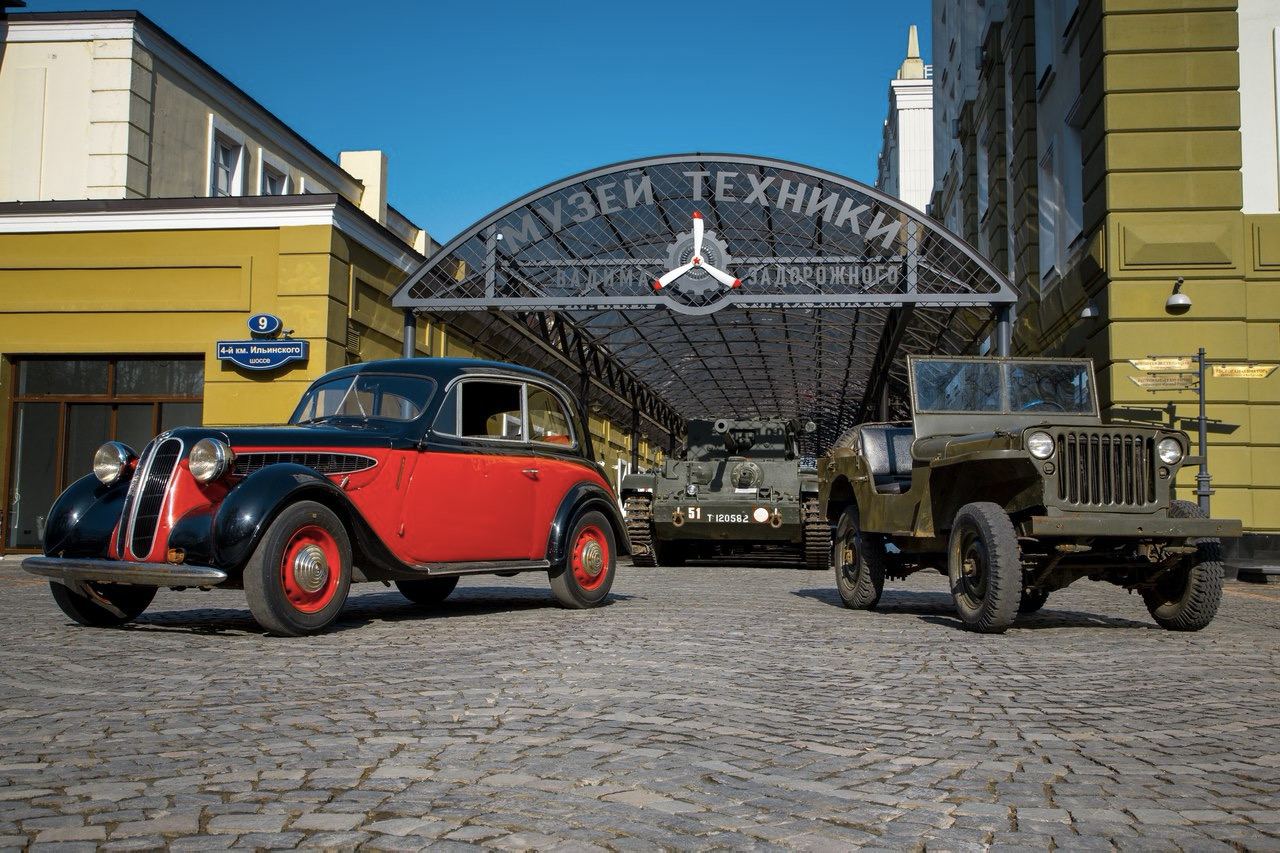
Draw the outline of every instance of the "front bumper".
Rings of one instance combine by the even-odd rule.
[[[1175,539],[1196,538],[1229,538],[1242,536],[1242,521],[1235,519],[1175,518],[1100,513],[1093,515],[1052,517],[1038,516],[1029,519],[1028,535],[1035,537],[1109,537]]]
[[[87,558],[64,558],[36,556],[24,559],[21,565],[25,571],[64,583],[101,582],[166,587],[195,587],[220,585],[228,580],[228,574],[220,569],[203,566],[137,562]]]

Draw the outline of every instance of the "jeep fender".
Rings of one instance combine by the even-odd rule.
[[[44,539],[45,556],[85,557],[107,557],[112,534],[121,517],[127,492],[127,480],[104,486],[92,473],[77,480],[60,495],[52,506],[46,524]]]
[[[615,500],[609,492],[597,484],[589,482],[579,482],[569,489],[556,511],[550,527],[547,550],[547,559],[554,567],[562,565],[565,559],[567,547],[566,539],[571,533],[571,527],[580,512],[595,510],[605,515],[613,531],[620,555],[629,555],[631,551],[625,525]]]
[[[242,569],[271,523],[286,506],[301,500],[314,500],[333,508],[347,524],[353,540],[366,534],[364,522],[346,494],[321,473],[296,463],[278,463],[263,468],[251,474],[229,492],[213,516],[211,526],[212,564],[223,569]],[[208,523],[194,515],[191,519],[193,526]],[[175,533],[184,526],[180,523]]]

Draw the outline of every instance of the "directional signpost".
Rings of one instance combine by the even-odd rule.
[[[1196,478],[1196,493],[1200,507],[1208,516],[1211,479],[1207,459],[1207,421],[1204,383],[1208,361],[1204,348],[1199,348],[1195,356],[1152,356],[1130,360],[1130,364],[1140,371],[1139,375],[1129,377],[1135,385],[1150,392],[1187,390],[1196,392],[1198,399],[1198,424],[1199,468]],[[1214,378],[1266,378],[1280,365],[1222,361],[1211,364]]]

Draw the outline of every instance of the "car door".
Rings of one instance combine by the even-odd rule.
[[[409,557],[416,563],[471,562],[526,559],[543,555],[531,549],[536,462],[525,439],[526,425],[523,382],[499,377],[468,378],[452,386],[415,465],[408,490],[404,540]]]
[[[582,454],[583,437],[578,434],[577,421],[570,403],[550,388],[536,383],[529,383],[526,394],[530,443],[537,458],[537,478],[534,485],[533,506],[533,539],[531,546],[537,553],[545,553],[552,521],[565,496],[572,487],[584,481],[607,486],[597,470]]]

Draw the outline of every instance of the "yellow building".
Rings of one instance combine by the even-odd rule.
[[[1189,355],[1204,346],[1210,359],[1280,363],[1280,182],[1278,178],[1276,42],[1280,39],[1280,6],[1270,0],[1188,0],[1174,4],[1152,0],[1001,0],[973,16],[961,0],[934,0],[935,189],[929,210],[1007,270],[1020,292],[1014,347],[1021,352],[1092,356],[1108,413],[1112,418],[1173,421],[1195,438],[1197,407],[1194,391],[1145,392],[1130,380],[1137,372],[1128,360],[1151,355]],[[1280,370],[1265,379],[1209,378],[1206,384],[1214,515],[1243,518],[1248,534],[1237,556],[1243,566],[1254,551],[1280,554],[1280,375]],[[1177,279],[1192,305],[1184,314],[1165,310]],[[1187,466],[1178,482],[1179,497],[1195,501],[1195,466]]]
[[[48,508],[61,488],[87,471],[95,446],[114,437],[138,447],[159,431],[180,423],[243,424],[278,422],[288,417],[304,386],[323,372],[352,361],[400,356],[403,319],[390,305],[390,293],[433,246],[430,236],[387,203],[387,159],[380,151],[344,152],[335,163],[142,15],[127,13],[12,14],[6,22],[0,73],[0,117],[20,117],[0,134],[0,417],[1,551],[37,548]],[[309,343],[309,358],[269,373],[247,371],[217,359],[216,341],[248,339],[247,319],[258,312],[280,316],[289,335]],[[473,355],[527,361],[528,347],[521,339],[477,341],[463,316],[445,323],[419,319],[416,350],[421,355]],[[657,450],[597,414],[591,418],[597,454],[613,472],[626,470],[634,448],[648,462]]]

